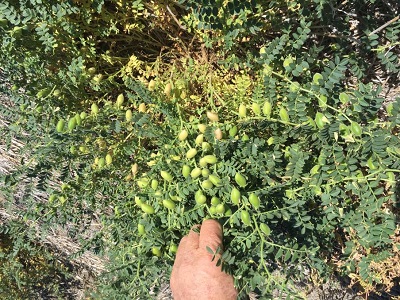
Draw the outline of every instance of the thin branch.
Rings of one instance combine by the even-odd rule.
[[[395,21],[399,20],[400,16],[398,16],[394,18],[387,22],[383,25],[373,31],[368,34],[368,36],[370,36],[380,31],[388,26],[394,22],[397,22]]]
[[[174,20],[181,29],[186,31],[187,30],[185,26],[181,25],[181,24],[174,14],[171,10],[167,4],[166,7],[168,11],[171,15]]]

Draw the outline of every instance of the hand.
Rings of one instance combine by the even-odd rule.
[[[220,254],[212,261],[213,255],[206,250],[207,245],[215,252],[219,246],[222,250],[222,227],[216,220],[205,220],[201,226],[199,234],[191,230],[187,236],[183,237],[179,245],[171,276],[170,283],[171,289],[175,300],[233,300],[237,299],[237,292],[234,286],[233,277],[223,272],[220,267],[215,266]]]

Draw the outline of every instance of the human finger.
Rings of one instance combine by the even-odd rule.
[[[181,240],[178,247],[175,259],[174,266],[179,266],[186,263],[186,262],[191,256],[194,251],[198,249],[198,244],[199,234],[191,230],[188,235],[184,236]]]
[[[193,230],[199,227],[199,225],[195,225],[190,231],[189,234],[182,238],[178,248],[177,256],[179,252],[186,252],[188,251],[197,249],[199,245],[199,234]]]
[[[206,247],[210,247],[213,251],[216,251],[219,246],[222,250],[222,246],[223,248],[222,239],[223,235],[222,228],[218,221],[210,219],[209,220],[205,220],[201,226],[199,240],[199,249],[204,250],[206,251]]]

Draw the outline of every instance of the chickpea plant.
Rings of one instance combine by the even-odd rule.
[[[374,260],[374,252],[361,261],[351,259],[354,247],[384,249],[390,245],[395,226],[393,216],[376,206],[392,205],[399,153],[397,136],[389,134],[397,125],[399,102],[393,104],[387,121],[364,122],[361,118],[368,116],[368,111],[355,111],[350,107],[358,105],[365,93],[374,93],[369,86],[360,86],[360,90],[344,91],[321,103],[318,84],[313,80],[291,91],[292,78],[264,65],[259,74],[258,85],[266,88],[264,93],[253,93],[250,103],[240,103],[235,111],[215,111],[199,109],[196,117],[181,108],[179,101],[166,100],[164,92],[150,91],[139,82],[132,80],[125,81],[125,90],[115,98],[94,103],[87,109],[47,120],[46,132],[39,141],[42,145],[35,153],[36,160],[60,169],[63,184],[51,193],[47,204],[32,204],[48,211],[44,218],[60,224],[73,223],[77,231],[90,223],[92,213],[97,212],[104,229],[96,234],[91,242],[107,252],[112,261],[112,270],[92,296],[112,294],[117,286],[121,294],[139,297],[147,294],[149,286],[159,287],[168,276],[180,238],[194,225],[206,218],[216,218],[223,224],[226,250],[218,263],[233,275],[242,295],[254,290],[261,296],[270,297],[275,289],[295,297],[290,280],[304,276],[294,266],[317,269],[322,274],[328,270],[324,254],[336,244],[343,247],[342,259],[346,269],[368,268],[367,259]],[[307,110],[296,111],[296,100],[302,96]],[[343,245],[337,235],[344,231],[350,236]],[[281,79],[279,88],[269,85],[274,76]],[[284,102],[267,95],[278,90]],[[272,275],[277,268],[285,277]],[[337,100],[347,105],[335,106]],[[355,214],[362,209],[366,215]],[[39,173],[40,178],[48,175]]]
[[[337,5],[328,1],[270,1],[267,5],[261,1],[177,1],[166,4],[162,1],[20,1],[0,2],[0,91],[9,97],[0,103],[1,132],[6,146],[13,151],[15,139],[24,145],[18,152],[22,164],[10,174],[0,174],[1,190],[7,200],[0,206],[18,215],[20,221],[0,227],[0,234],[7,231],[17,237],[7,258],[21,249],[27,238],[35,246],[37,237],[25,223],[39,225],[41,237],[61,227],[83,248],[76,255],[87,251],[108,257],[107,269],[86,294],[92,299],[152,299],[168,280],[179,241],[191,228],[206,218],[216,218],[224,227],[224,253],[217,263],[233,276],[242,297],[253,291],[262,299],[303,298],[296,286],[297,281],[309,282],[309,273],[322,282],[334,274],[348,277],[366,293],[382,288],[388,290],[391,282],[400,275],[392,270],[385,273],[389,261],[398,259],[399,214],[398,199],[400,101],[398,97],[389,103],[382,97],[382,87],[370,83],[378,68],[390,78],[398,78],[398,22],[386,23],[391,13],[378,1],[364,1],[368,22],[349,12],[358,9],[351,0]],[[360,23],[360,43],[336,37],[336,28],[349,28],[348,22]],[[11,265],[0,272],[0,277],[10,274],[14,286],[22,286]],[[47,197],[38,199],[33,192],[36,188]],[[380,281],[383,273],[393,277]],[[326,16],[333,6],[336,14]],[[350,29],[344,36],[356,34]],[[383,25],[381,32],[371,33]]]
[[[359,125],[361,113],[355,113],[348,106],[357,104],[356,91],[341,92],[336,101],[346,101],[346,106],[336,108],[328,101],[322,101],[315,80],[291,90],[292,79],[285,77],[279,91],[284,91],[286,85],[289,99],[304,93],[313,109],[294,113],[293,102],[280,102],[254,93],[252,103],[238,105],[238,110],[224,114],[217,111],[201,110],[196,118],[183,110],[178,102],[157,100],[154,93],[134,81],[127,81],[126,102],[116,105],[110,104],[92,109],[90,114],[75,130],[58,131],[59,120],[55,129],[56,133],[78,141],[82,131],[90,130],[92,136],[87,140],[81,155],[94,158],[94,162],[81,177],[94,188],[90,192],[100,203],[109,198],[113,213],[108,212],[102,221],[111,231],[101,233],[123,244],[126,258],[122,263],[117,257],[116,264],[139,277],[160,274],[162,264],[173,261],[178,242],[189,228],[207,218],[216,218],[223,224],[226,243],[226,250],[220,262],[226,271],[232,273],[242,294],[257,290],[261,295],[268,296],[277,288],[289,294],[296,295],[288,281],[292,273],[300,276],[293,267],[299,264],[304,268],[314,268],[323,273],[329,268],[323,261],[322,253],[337,242],[338,228],[356,235],[342,246],[347,250],[356,240],[365,247],[385,247],[395,229],[393,217],[383,211],[378,212],[364,195],[375,195],[379,201],[391,201],[395,167],[397,138],[388,136],[384,141],[382,131],[391,126],[389,122]],[[366,220],[361,216],[358,234],[350,228],[359,222],[353,210],[361,207],[385,223],[374,224],[380,231],[363,231]],[[267,93],[272,76],[286,77],[268,67],[268,75],[261,69],[259,84],[265,85]],[[382,161],[378,153],[366,157],[361,146],[370,143],[376,152],[385,148]],[[74,201],[63,193],[60,210],[71,211]],[[100,138],[102,129],[112,135],[120,135],[118,144]],[[136,278],[126,275],[126,292],[131,295]],[[289,276],[285,279],[271,275],[276,266]],[[105,188],[99,197],[94,187],[100,180]],[[344,261],[349,268],[358,268],[353,260]],[[101,152],[90,146],[91,141],[99,143]],[[113,226],[124,228],[124,234],[112,231]],[[120,178],[118,185],[112,188],[114,177]],[[143,294],[149,283],[143,283]],[[357,205],[348,197],[355,197]],[[80,189],[84,194],[85,184]]]

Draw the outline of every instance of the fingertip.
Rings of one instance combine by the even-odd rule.
[[[181,244],[182,242],[184,243],[184,247],[190,249],[197,249],[199,245],[199,233],[194,230],[200,226],[198,225],[194,225],[187,235],[183,238],[182,239]]]
[[[220,223],[217,220],[213,219],[207,219],[203,221],[201,228],[202,230],[204,227],[208,230],[210,230],[214,232],[221,232],[222,234],[222,227]]]
[[[207,220],[203,221],[200,231],[199,244],[199,248],[200,248],[205,251],[206,247],[210,247],[213,251],[216,251],[218,247],[222,248],[223,247],[222,242],[223,233],[221,224],[217,221],[212,219]]]

